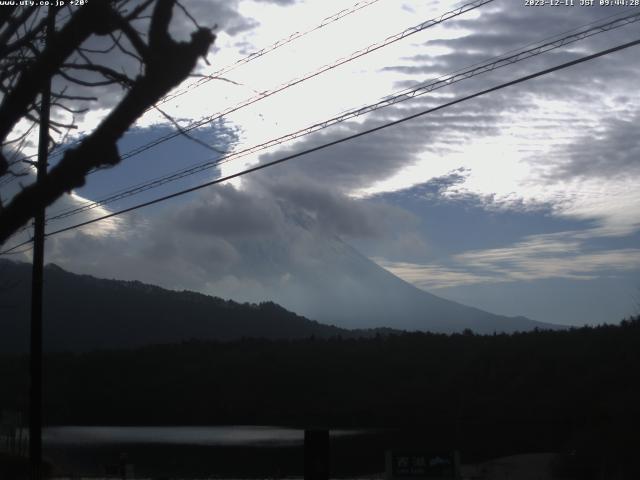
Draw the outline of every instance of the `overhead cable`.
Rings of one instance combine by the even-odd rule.
[[[524,76],[475,93],[417,113],[329,142],[268,162],[192,187],[145,202],[105,215],[47,233],[47,237],[52,236],[111,218],[196,191],[283,163],[302,156],[306,155],[377,132],[429,114],[511,86],[526,82],[545,75],[596,59],[640,44],[640,38],[596,53]],[[26,241],[0,253],[0,255],[8,253],[30,242]]]
[[[579,41],[594,35],[640,21],[640,12],[602,24],[519,52],[484,63],[448,76],[443,76],[424,84],[398,92],[375,103],[347,111],[329,119],[264,142],[182,169],[166,175],[119,190],[97,201],[89,202],[83,205],[64,210],[51,216],[48,220],[58,220],[126,198],[180,179],[221,165],[229,162],[299,138],[371,112],[403,102],[453,84],[530,58]]]
[[[160,105],[172,100],[212,80],[218,79],[223,75],[241,66],[259,58],[265,55],[329,25],[339,20],[380,1],[381,0],[364,0],[354,4],[349,8],[341,10],[325,18],[317,25],[307,30],[301,32],[297,31],[292,33],[288,36],[281,39],[268,46],[252,52],[247,55],[204,77],[179,90],[164,96],[156,105]],[[67,148],[50,152],[51,157],[59,156],[72,146],[70,144]],[[36,156],[34,154],[25,158],[31,158]],[[72,145],[79,143],[79,141],[75,141]]]
[[[243,65],[259,58],[271,52],[305,36],[323,28],[343,18],[375,3],[380,0],[368,0],[357,2],[351,7],[340,11],[323,19],[321,23],[303,32],[293,32],[288,36],[279,40],[268,46],[250,53],[246,56],[214,72],[187,86],[183,89],[170,94],[161,99],[158,105],[168,102],[186,93],[192,89],[196,88],[229,72]]]
[[[383,40],[369,45],[335,61],[287,82],[269,90],[265,90],[223,110],[203,118],[188,125],[133,149],[121,155],[121,159],[128,159],[165,142],[215,121],[248,106],[258,102],[324,73],[396,42],[414,34],[418,33],[494,1],[495,0],[474,0],[461,6],[446,12],[437,17],[424,21],[419,24],[405,29],[398,33],[387,37]]]

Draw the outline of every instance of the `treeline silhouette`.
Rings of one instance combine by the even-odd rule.
[[[296,341],[252,339],[230,342],[189,342],[127,350],[48,354],[45,360],[45,419],[49,425],[170,425],[247,424],[368,428],[386,428],[421,431],[423,444],[455,446],[477,458],[518,452],[545,451],[580,452],[590,458],[615,458],[620,464],[631,465],[636,452],[640,412],[640,316],[615,325],[482,336],[468,332],[450,335],[422,333],[379,335],[371,339],[313,338]],[[0,356],[1,408],[14,408],[24,405],[27,389],[27,356]]]
[[[391,328],[345,329],[311,320],[288,310],[272,302],[242,303],[190,291],[174,291],[136,281],[111,280],[71,273],[53,264],[44,267],[43,323],[45,351],[86,351],[109,348],[128,348],[165,343],[176,343],[196,338],[200,340],[238,340],[244,337],[278,339],[303,339],[313,335],[318,338],[341,337],[369,337],[377,333],[388,333]],[[446,332],[460,331],[471,324],[484,332],[525,330],[555,326],[519,317],[502,317],[436,297],[406,284],[383,270],[384,283],[371,286],[372,310],[384,303],[386,309],[381,314],[389,325],[396,325],[395,311],[416,319],[413,329]],[[0,259],[0,353],[27,353],[29,346],[31,264]],[[385,297],[385,293],[397,287],[407,295]],[[369,319],[353,324],[380,325],[379,319]],[[329,302],[332,296],[319,291],[317,295]],[[347,310],[348,316],[363,316]],[[375,265],[373,277],[379,274]]]
[[[53,264],[45,266],[44,313],[44,347],[46,351],[86,351],[102,348],[129,348],[161,343],[173,343],[193,338],[215,340],[233,340],[247,336],[278,339],[301,339],[313,335],[317,337],[346,336],[351,334],[347,330],[313,321],[292,312],[272,302],[265,302],[258,304],[241,303],[188,291],[173,291],[135,281],[108,280],[68,272]],[[13,262],[0,259],[0,353],[24,353],[28,351],[29,333],[31,266],[26,263]],[[353,336],[371,335],[370,331],[351,332]]]

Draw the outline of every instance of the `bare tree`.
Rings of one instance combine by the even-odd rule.
[[[97,100],[96,90],[117,86],[123,89],[121,97],[97,127],[71,148],[67,149],[61,159],[50,171],[45,181],[25,187],[4,206],[0,203],[0,245],[29,221],[37,210],[51,204],[65,193],[84,185],[86,175],[93,169],[116,165],[121,161],[116,142],[145,111],[190,75],[200,57],[206,55],[215,38],[210,28],[201,28],[177,0],[92,0],[81,6],[54,9],[56,29],[45,43],[47,11],[35,7],[13,6],[0,7],[0,92],[2,96],[0,107],[0,180],[21,174],[19,153],[39,119],[40,94],[47,82],[53,79],[52,108],[59,113],[51,122],[51,128],[59,137],[74,126],[74,117],[86,111],[86,106]],[[176,41],[169,31],[175,8],[192,20],[195,26],[189,41]],[[106,58],[127,58],[129,68],[116,69]],[[50,135],[50,148],[56,147],[56,139]],[[69,121],[60,121],[64,114],[71,117]]]

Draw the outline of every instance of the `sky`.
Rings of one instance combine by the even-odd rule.
[[[297,268],[320,266],[328,254],[327,239],[337,238],[405,281],[439,296],[493,312],[566,325],[613,323],[640,311],[640,138],[637,134],[640,117],[640,47],[635,46],[561,71],[509,87],[188,195],[49,238],[46,259],[76,272],[111,278],[136,279],[176,289],[186,288],[245,301],[267,300],[275,289],[294,288]],[[192,131],[195,141],[182,135],[90,176],[86,184],[48,209],[49,216],[131,186],[261,144],[410,90],[638,12],[640,8],[617,6],[526,6],[524,0],[494,0],[455,16],[448,14],[466,2],[381,0],[364,2],[296,0],[188,0],[184,4],[201,25],[216,26],[217,42],[196,72],[216,79],[189,78],[160,109],[184,127],[207,117],[215,119]],[[154,189],[48,224],[49,231],[280,158],[415,114],[500,84],[640,38],[640,22],[633,22],[494,70],[466,78],[391,106],[350,118],[316,132],[236,158]],[[163,113],[150,109],[119,144],[121,154],[171,133],[173,127]],[[117,88],[104,87],[89,113],[75,118],[80,136],[91,131],[123,94]],[[195,26],[176,9],[171,34],[186,39]],[[240,60],[287,37],[292,40],[248,62],[235,65]],[[132,68],[128,59],[115,53],[107,60],[125,70]],[[11,196],[13,186],[3,186],[3,200]],[[14,243],[27,239],[28,232],[15,236]],[[425,21],[446,17],[428,28]],[[391,42],[402,31],[404,38]]]

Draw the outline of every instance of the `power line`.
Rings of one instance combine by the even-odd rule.
[[[17,246],[7,250],[0,253],[0,255],[16,255],[26,253],[32,250],[34,245],[30,245],[20,250],[15,250],[18,248]],[[26,242],[29,243],[33,242],[33,238]],[[26,245],[26,243],[23,243],[19,245],[22,246]]]
[[[262,93],[225,110],[193,123],[186,127],[141,146],[122,155],[121,160],[127,159],[165,142],[216,120],[228,114],[238,110],[323,73],[327,71],[398,41],[411,35],[417,33],[494,1],[495,0],[475,0],[444,13],[439,16],[428,20],[390,36],[382,41],[372,44],[330,64],[326,65],[315,71],[268,91]],[[242,156],[247,155],[252,152],[242,153]],[[92,170],[89,175],[99,170]],[[277,144],[287,141],[283,140],[274,144]],[[261,150],[269,147],[261,146]],[[241,155],[235,153],[236,157]]]
[[[619,19],[626,18],[626,16],[629,12],[638,11],[638,8],[630,8],[620,12],[604,17],[599,18],[590,22],[580,25],[576,27],[542,39],[533,41],[510,50],[506,51],[500,55],[491,57],[462,68],[450,73],[456,73],[465,69],[479,65],[489,60],[505,57],[506,56],[524,48],[539,44],[541,42],[549,42],[571,34],[585,28],[589,27],[598,23],[607,21],[615,17]]]
[[[495,0],[476,0],[442,14],[438,17],[433,18],[388,37],[384,40],[370,45],[334,62],[279,86],[271,90],[263,92],[255,96],[245,100],[220,112],[216,113],[194,122],[178,131],[172,132],[157,139],[142,145],[121,155],[122,160],[130,158],[174,138],[219,119],[227,115],[316,76],[334,68],[391,44],[408,36],[434,26],[491,2]],[[239,152],[224,155],[225,159],[230,155],[239,156],[244,156],[250,153],[246,149]],[[262,147],[261,149],[267,148],[266,143],[252,148]],[[275,140],[277,145],[286,139],[279,142]],[[96,169],[88,174],[95,173]]]
[[[356,51],[349,55],[317,69],[276,87],[262,92],[222,111],[211,115],[182,128],[183,132],[189,132],[212,122],[227,115],[278,93],[324,73],[396,42],[416,33],[420,32],[494,1],[495,0],[475,0],[462,6],[444,13],[439,16],[428,20],[390,36],[383,40]],[[175,131],[127,152],[121,156],[123,160],[139,154],[164,142],[181,135],[181,131]]]
[[[259,58],[277,49],[329,25],[347,16],[373,4],[380,0],[370,0],[358,2],[351,7],[340,11],[323,19],[320,24],[308,30],[301,32],[295,32],[286,37],[279,40],[268,46],[253,52],[242,58],[197,81],[174,93],[166,96],[157,104],[160,105],[176,98],[186,93],[190,90],[196,88],[229,72],[243,65]]]
[[[459,7],[444,13],[439,16],[428,20],[390,36],[383,40],[356,51],[349,55],[285,83],[270,90],[266,90],[254,96],[240,102],[221,111],[194,122],[178,131],[167,134],[121,155],[122,160],[130,158],[174,138],[210,123],[223,117],[301,83],[389,45],[416,33],[420,32],[494,1],[495,0],[475,0]]]
[[[605,23],[601,23],[585,30],[580,30],[601,21],[608,20],[612,15],[565,32],[568,35],[559,34],[540,41],[527,44],[519,49],[545,42],[544,43],[525,50],[514,49],[506,52],[500,56],[491,58],[496,60],[489,63],[481,62],[471,65],[471,69],[461,69],[448,76],[442,76],[429,83],[428,89],[433,85],[444,83],[450,84],[455,83],[472,72],[485,73],[538,55],[587,38],[635,23],[640,21],[640,12],[636,9],[636,13],[629,14],[615,19]],[[405,94],[414,96],[415,91],[426,88],[422,86],[404,89]]]
[[[156,105],[161,105],[178,97],[183,95],[192,89],[196,88],[229,72],[239,67],[263,56],[314,32],[380,1],[381,0],[365,0],[356,3],[349,8],[342,10],[324,18],[321,23],[307,30],[300,32],[294,32],[268,46],[250,53],[236,61],[197,81],[172,94],[165,95]],[[67,148],[50,153],[50,157],[55,157],[59,156],[74,145],[78,144],[82,140],[78,140],[67,147]],[[36,154],[25,157],[25,159],[34,158]],[[10,183],[16,177],[9,177],[12,179],[4,184]],[[72,16],[69,13],[65,18]],[[0,181],[0,186],[4,185]],[[26,170],[20,173],[26,173]]]
[[[231,161],[310,134],[359,116],[399,103],[487,72],[513,64],[584,39],[594,35],[640,21],[640,12],[605,23],[508,56],[501,56],[496,60],[481,64],[476,64],[468,70],[462,70],[454,74],[440,77],[426,84],[415,87],[409,90],[404,90],[384,98],[376,103],[348,111],[330,119],[323,121],[276,138],[215,159],[204,162],[115,192],[99,200],[65,210],[51,216],[48,220],[58,220],[158,187],[165,184],[203,171]]]
[[[422,111],[382,125],[375,127],[280,158],[276,160],[252,167],[233,174],[148,201],[93,219],[47,233],[46,236],[51,236],[72,230],[145,207],[158,203],[248,174],[289,161],[293,159],[368,135],[376,132],[464,102],[515,85],[604,56],[635,46],[640,44],[640,39],[626,43],[571,61],[524,76],[446,103],[439,106]],[[31,240],[17,245],[8,250],[0,253],[5,254],[31,242]]]
[[[161,105],[178,97],[183,95],[189,91],[196,88],[229,72],[243,65],[251,62],[301,38],[325,27],[347,16],[376,3],[381,0],[368,0],[355,3],[352,7],[342,10],[323,19],[321,23],[308,30],[301,32],[294,32],[268,46],[250,53],[236,61],[227,65],[199,80],[173,93],[168,94],[159,101],[156,105]],[[55,154],[59,155],[65,151],[62,151]]]

